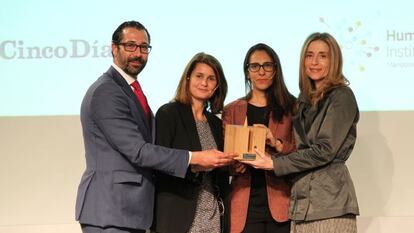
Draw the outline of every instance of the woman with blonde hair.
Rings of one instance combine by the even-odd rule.
[[[272,170],[279,177],[288,175],[292,178],[293,184],[289,212],[289,217],[292,221],[291,233],[357,233],[356,217],[359,213],[359,209],[352,179],[345,163],[350,156],[356,141],[357,123],[359,119],[359,112],[356,100],[352,91],[348,86],[348,82],[342,72],[342,56],[340,48],[335,39],[329,33],[313,33],[308,37],[303,46],[300,61],[300,94],[298,100],[298,111],[293,118],[293,122],[296,138],[297,151],[280,157],[274,157],[260,151],[256,151],[261,159],[245,163],[257,168]]]

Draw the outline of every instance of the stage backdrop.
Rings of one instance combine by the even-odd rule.
[[[361,112],[357,145],[348,163],[355,184],[360,205],[359,233],[411,232],[414,227],[414,188],[411,184],[413,158],[409,145],[414,126],[412,122],[414,118],[414,34],[411,1],[356,1],[338,2],[323,0],[310,2],[296,1],[281,2],[273,1],[160,1],[51,1],[17,0],[3,2],[0,11],[0,182],[2,186],[0,196],[0,233],[35,232],[51,232],[76,233],[80,231],[74,220],[74,206],[76,191],[84,166],[84,153],[79,117],[80,104],[86,90],[112,63],[110,47],[112,33],[119,24],[127,20],[138,20],[149,29],[153,48],[147,66],[139,77],[154,112],[173,97],[179,79],[187,63],[195,53],[204,52],[214,55],[222,64],[229,84],[227,103],[245,94],[242,64],[246,51],[254,44],[262,42],[274,48],[280,57],[285,80],[292,93],[298,94],[299,53],[306,37],[313,32],[329,32],[339,41],[343,52],[345,73],[356,95]]]

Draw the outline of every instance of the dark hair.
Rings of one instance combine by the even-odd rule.
[[[249,74],[248,67],[250,60],[252,54],[257,51],[263,51],[267,53],[275,64],[275,71],[272,83],[265,91],[266,95],[267,104],[267,108],[268,112],[273,112],[273,119],[280,122],[285,115],[292,113],[295,105],[296,99],[288,90],[285,84],[283,76],[281,64],[278,56],[274,50],[269,46],[263,43],[258,43],[250,48],[247,52],[244,60],[243,67],[245,78],[246,91],[247,93],[245,97],[248,101],[252,96],[252,86],[251,81],[249,78]]]
[[[217,78],[217,88],[214,93],[207,102],[206,109],[210,110],[214,114],[221,113],[223,109],[224,102],[227,92],[227,82],[224,74],[223,69],[220,63],[216,58],[211,55],[201,52],[195,55],[189,62],[186,66],[182,75],[178,86],[176,92],[175,101],[185,104],[192,104],[191,96],[189,90],[189,78],[191,74],[195,68],[197,64],[202,63],[210,66],[213,70]]]
[[[145,27],[145,26],[140,23],[136,21],[127,21],[118,26],[118,27],[114,32],[112,36],[112,42],[115,44],[119,44],[122,40],[123,32],[122,34],[123,29],[131,27],[132,28],[134,28],[138,30],[144,30],[146,33],[148,37],[148,41],[150,44],[150,35],[148,31]]]

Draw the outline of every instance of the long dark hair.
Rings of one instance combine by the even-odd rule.
[[[267,105],[266,107],[269,113],[272,112],[273,114],[273,119],[280,122],[285,115],[292,113],[295,105],[296,99],[288,90],[285,84],[281,64],[279,58],[275,51],[269,46],[263,43],[259,43],[251,47],[247,52],[244,60],[243,67],[244,73],[245,75],[246,95],[245,99],[250,100],[252,96],[252,85],[249,76],[248,66],[250,61],[250,58],[253,53],[257,51],[263,51],[267,53],[271,58],[275,65],[275,71],[272,83],[265,91],[266,95]]]

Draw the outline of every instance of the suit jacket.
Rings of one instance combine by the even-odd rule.
[[[188,166],[188,151],[170,149],[152,144],[152,132],[146,118],[143,110],[127,81],[111,66],[88,90],[81,105],[81,119],[85,149],[86,169],[82,177],[78,190],[76,204],[76,218],[80,223],[103,227],[111,226],[138,229],[148,229],[152,223],[154,195],[153,168],[175,176],[184,177]]]
[[[156,192],[155,219],[153,227],[156,232],[165,233],[187,233],[194,219],[198,196],[202,181],[203,174],[191,172],[191,169],[187,169],[185,180],[161,173],[157,173]],[[156,143],[167,147],[198,151],[202,149],[191,107],[177,102],[173,102],[164,105],[159,109],[156,115]],[[227,168],[222,168],[212,170],[215,184],[219,187],[221,197],[228,202],[229,186],[229,177]],[[217,146],[219,150],[223,150],[223,145],[222,124],[219,118],[205,110],[205,114]],[[222,218],[222,226],[228,229],[228,219]]]
[[[312,106],[308,100],[302,95],[298,96],[299,109],[293,120],[298,150],[285,156],[274,158],[274,172],[279,176],[291,174],[293,179],[292,195],[289,212],[289,216],[292,220],[307,221],[325,219],[350,214],[359,215],[359,209],[353,183],[345,162],[350,156],[356,142],[357,130],[357,123],[359,119],[359,112],[355,96],[348,86],[333,88],[316,106]]]
[[[237,174],[233,176],[231,187],[230,214],[231,218],[230,223],[230,231],[239,233],[244,229],[247,217],[247,213],[250,194],[251,178],[250,173],[247,169],[246,172],[242,174]],[[276,177],[273,172],[266,171],[265,174],[267,194],[269,207],[272,217],[279,222],[284,222],[288,220],[288,212],[291,186],[284,178]],[[268,127],[272,132],[275,137],[283,141],[284,147],[282,152],[275,156],[278,156],[295,150],[295,144],[293,130],[291,120],[291,116],[284,116],[281,122],[275,122],[270,114]],[[239,99],[225,106],[223,114],[223,127],[227,124],[243,125],[247,114],[247,101],[244,99]]]

